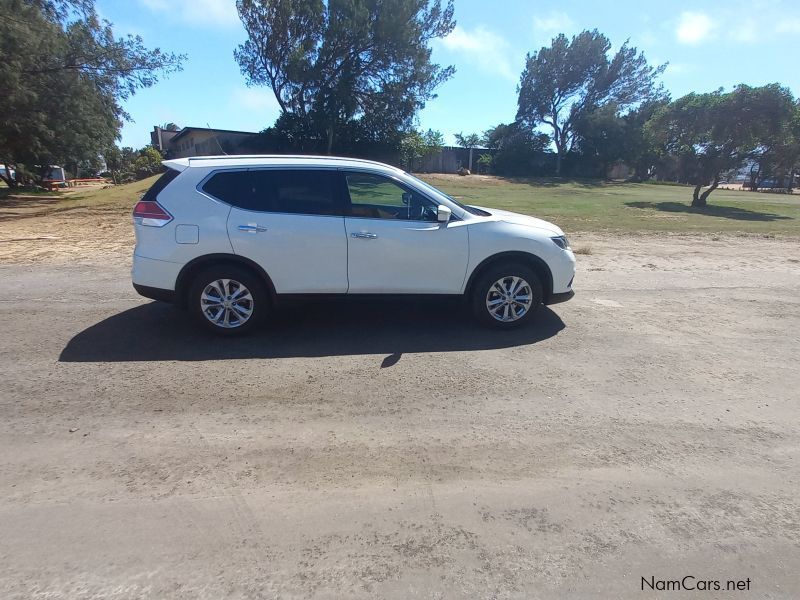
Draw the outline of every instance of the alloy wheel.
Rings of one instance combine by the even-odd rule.
[[[487,293],[485,304],[488,311],[495,320],[505,323],[516,321],[524,317],[530,309],[533,301],[533,296],[530,284],[522,278],[517,276],[504,276],[491,285]]]
[[[209,283],[204,289],[200,297],[201,310],[206,319],[216,326],[227,329],[240,327],[249,320],[253,313],[254,302],[250,290],[240,282],[233,279],[218,279]]]

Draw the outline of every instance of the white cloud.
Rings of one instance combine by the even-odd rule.
[[[700,43],[710,36],[715,28],[715,23],[707,14],[699,12],[687,11],[682,13],[675,33],[679,42],[692,45]]]
[[[138,1],[153,12],[161,14],[168,18],[179,20],[192,25],[224,27],[229,27],[240,23],[234,0],[140,0]]]
[[[508,43],[504,38],[482,26],[478,26],[472,32],[457,25],[450,34],[437,43],[448,50],[465,55],[469,61],[485,72],[495,73],[506,79],[515,80],[520,76],[512,67],[508,57],[510,48]]]
[[[279,111],[279,106],[271,89],[267,88],[255,88],[241,87],[233,90],[231,98],[231,104],[236,108],[260,112],[277,115]]]
[[[562,11],[558,11],[552,10],[547,15],[540,17],[538,16],[534,18],[534,28],[538,34],[542,35],[553,36],[562,33],[569,33],[574,29],[575,24],[568,14]]]

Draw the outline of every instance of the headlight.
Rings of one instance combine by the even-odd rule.
[[[570,249],[569,243],[566,236],[562,235],[563,236],[555,236],[550,238],[554,243],[562,249],[566,250]]]

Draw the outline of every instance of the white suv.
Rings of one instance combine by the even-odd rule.
[[[207,328],[226,335],[253,329],[277,301],[289,295],[425,294],[466,296],[479,320],[505,329],[530,321],[540,304],[552,304],[570,299],[576,260],[563,233],[557,226],[539,219],[503,211],[466,206],[402,170],[380,163],[355,159],[302,156],[225,156],[164,160],[167,170],[133,209],[136,237],[132,274],[134,287],[141,295],[186,306]]]

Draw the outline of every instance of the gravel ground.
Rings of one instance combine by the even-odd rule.
[[[33,598],[616,598],[687,597],[797,598],[800,594],[800,424],[798,351],[800,347],[800,245],[797,241],[738,237],[577,237],[581,252],[575,300],[543,311],[538,325],[520,332],[488,332],[472,325],[456,302],[331,303],[285,308],[263,332],[243,340],[217,340],[194,329],[183,312],[136,297],[130,286],[122,245],[102,254],[51,251],[65,239],[19,239],[0,248],[0,378],[0,598]],[[642,579],[679,580],[688,574],[700,580],[749,580],[749,591],[689,593],[642,591]]]

